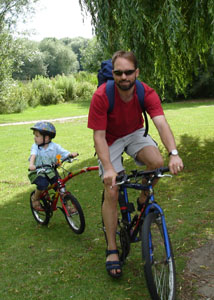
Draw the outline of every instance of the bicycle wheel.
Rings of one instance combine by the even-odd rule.
[[[40,199],[40,204],[42,208],[41,210],[35,210],[33,207],[32,201],[32,197],[35,193],[35,191],[33,191],[30,196],[30,205],[32,213],[35,219],[39,224],[43,225],[47,225],[49,223],[50,217],[50,209],[48,204],[46,200],[44,199]]]
[[[67,193],[63,200],[66,206],[67,212],[68,210],[69,215],[68,216],[64,210],[63,210],[65,217],[70,227],[76,234],[80,234],[84,232],[85,226],[85,219],[82,208],[81,207],[77,199],[70,193]]]
[[[144,270],[148,288],[152,299],[159,300],[174,300],[176,296],[175,295],[175,265],[170,240],[169,243],[170,251],[171,255],[167,259],[165,241],[163,231],[163,227],[162,220],[160,214],[152,212],[146,216],[142,228],[142,255],[144,262]]]

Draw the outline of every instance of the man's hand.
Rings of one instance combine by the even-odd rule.
[[[169,164],[169,168],[171,173],[177,175],[178,173],[178,172],[182,171],[184,166],[182,160],[179,156],[180,155],[173,156],[172,154],[170,157]]]
[[[104,174],[104,184],[107,185],[111,186],[112,188],[116,183],[116,176],[118,175],[115,171],[114,169],[108,169],[110,170],[106,170]]]

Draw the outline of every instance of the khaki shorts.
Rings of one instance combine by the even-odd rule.
[[[124,170],[124,169],[121,156],[122,156],[123,152],[125,152],[134,159],[137,165],[143,165],[141,162],[137,161],[136,157],[138,152],[142,149],[147,146],[153,146],[157,148],[158,148],[158,146],[156,142],[152,139],[150,135],[144,136],[145,129],[141,128],[130,134],[118,139],[110,146],[109,147],[110,159],[115,170],[118,173]],[[99,166],[99,174],[103,179],[104,171],[104,170],[100,160],[98,160]]]

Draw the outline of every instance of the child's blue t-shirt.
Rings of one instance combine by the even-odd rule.
[[[35,164],[36,168],[37,166],[46,165],[50,165],[57,162],[56,155],[58,155],[60,154],[62,159],[63,159],[68,156],[70,152],[61,147],[60,145],[53,142],[51,142],[47,145],[49,146],[45,149],[43,146],[39,147],[38,146],[38,145],[34,143],[31,148],[31,155],[36,155]]]
[[[36,167],[44,165],[52,165],[52,163],[56,163],[57,161],[56,155],[60,154],[62,159],[66,158],[69,154],[70,152],[61,147],[60,145],[52,142],[51,141],[46,149],[42,146],[38,148],[38,145],[34,143],[31,148],[31,155],[36,155],[35,164]],[[47,168],[45,174],[44,173],[38,173],[38,169],[37,171],[30,171],[28,175],[29,178],[32,184],[35,180],[38,176],[47,176],[51,179],[52,178],[56,175],[53,169],[49,168],[48,170]]]

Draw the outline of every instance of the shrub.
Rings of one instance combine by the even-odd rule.
[[[97,87],[98,84],[97,75],[96,73],[90,73],[85,71],[81,71],[81,72],[76,73],[74,76],[78,83],[79,82],[86,82],[90,83],[95,86]]]
[[[72,75],[68,76],[61,76],[57,75],[53,80],[53,82],[57,90],[61,92],[60,93],[65,101],[71,101],[75,99],[75,85],[76,81],[74,77]]]
[[[83,81],[85,82],[77,82],[76,85],[76,89],[75,87],[76,93],[76,100],[80,100],[82,101],[89,100],[91,99],[93,94],[96,89],[96,86],[95,86],[89,82]]]
[[[39,102],[41,105],[45,105],[56,104],[60,102],[63,102],[63,98],[61,94],[61,91],[56,88],[53,82],[53,80],[39,76],[32,80],[32,88],[34,91],[34,95],[38,96],[39,100]]]
[[[2,83],[0,93],[0,113],[17,113],[21,112],[28,107],[28,103],[25,90],[22,83],[14,81],[11,79],[7,79]]]

